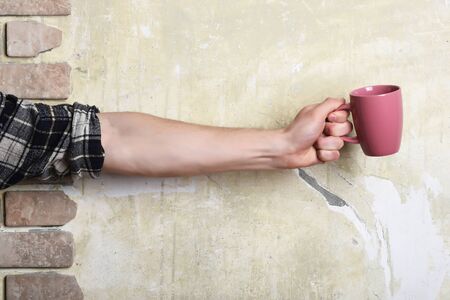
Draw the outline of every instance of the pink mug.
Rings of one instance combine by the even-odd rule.
[[[344,110],[351,111],[353,118],[353,122],[357,136],[353,137],[345,136],[341,138],[346,142],[355,144],[359,143],[364,153],[369,156],[385,156],[393,154],[399,151],[402,135],[403,119],[401,90],[399,86],[393,85],[374,85],[360,88],[353,90],[350,94],[350,103],[342,105],[335,111]]]

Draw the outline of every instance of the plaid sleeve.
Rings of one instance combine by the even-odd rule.
[[[28,100],[19,99],[13,95],[6,95],[0,92],[0,189],[4,189],[17,183],[26,178],[37,177],[42,180],[55,179],[70,173],[80,176],[86,173],[95,178],[99,176],[102,168],[105,154],[101,142],[100,122],[96,115],[99,111],[97,107],[79,103],[69,104],[49,105],[42,103],[34,103]]]
[[[93,178],[99,177],[104,163],[105,152],[101,142],[101,129],[99,119],[97,115],[100,111],[95,105],[89,105],[76,102],[72,105],[73,113],[73,120],[71,130],[71,142],[69,146],[68,155],[70,164],[71,174],[81,177],[86,173]]]

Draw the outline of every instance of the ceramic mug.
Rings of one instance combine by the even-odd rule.
[[[350,94],[350,103],[343,105],[336,110],[346,110],[351,111],[354,125],[357,136],[353,137],[346,136],[340,137],[346,142],[355,144],[359,143],[364,153],[369,156],[385,156],[393,154],[399,151],[402,135],[403,119],[401,90],[399,86],[393,85],[372,85],[353,90]]]

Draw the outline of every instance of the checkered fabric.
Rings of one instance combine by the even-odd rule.
[[[105,154],[101,141],[100,123],[96,113],[100,112],[97,107],[79,103],[67,104],[49,105],[42,103],[34,103],[28,100],[19,99],[15,96],[0,92],[0,189],[4,189],[17,183],[26,178],[35,178],[39,180],[55,180],[70,173],[80,177],[87,173],[93,178],[100,176]]]

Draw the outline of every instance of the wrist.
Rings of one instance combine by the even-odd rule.
[[[271,131],[272,137],[272,159],[271,164],[272,168],[279,169],[283,169],[288,168],[288,164],[286,159],[290,154],[295,153],[295,148],[292,142],[289,132],[284,128]]]

